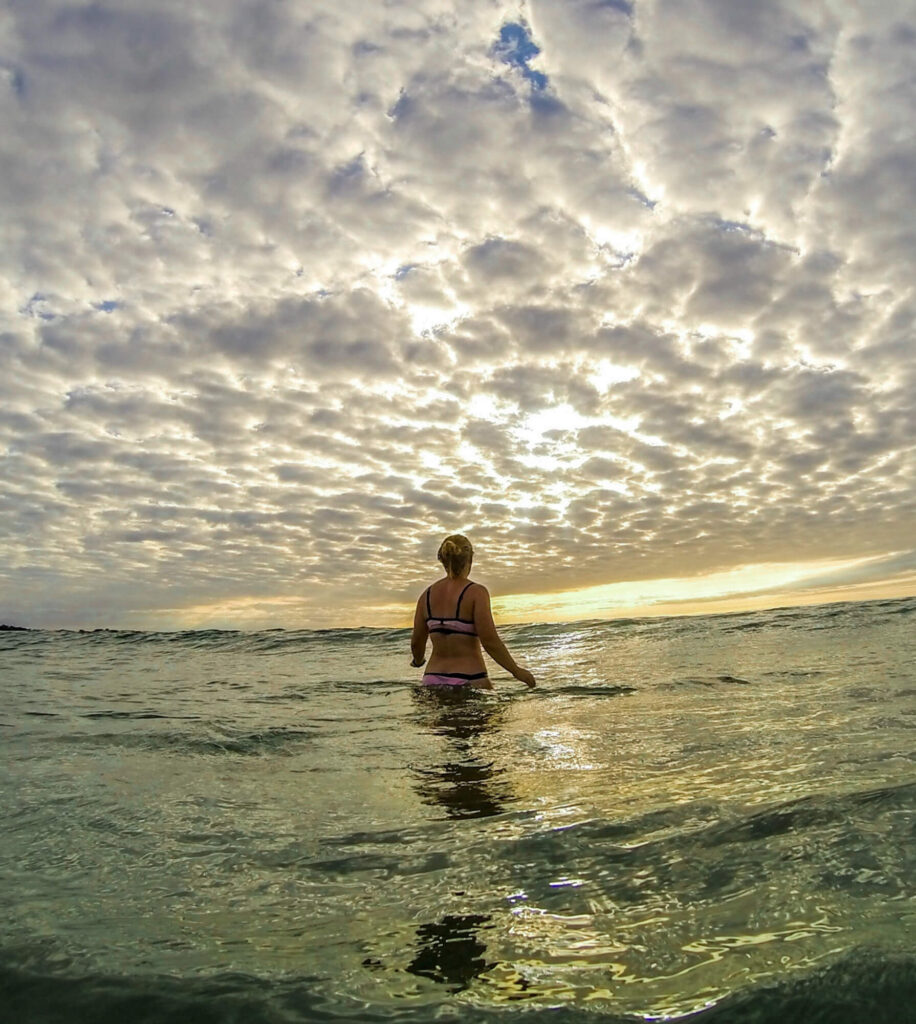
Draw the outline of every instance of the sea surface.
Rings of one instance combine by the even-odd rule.
[[[914,1019],[916,907],[916,598],[700,617],[576,622],[503,628],[508,646],[540,679],[533,692],[494,670],[495,692],[448,697],[418,690],[404,630],[141,633],[34,631],[0,634],[0,1017],[15,1022],[123,1022],[504,1021],[599,1022],[690,1018],[697,1022],[900,1022]]]

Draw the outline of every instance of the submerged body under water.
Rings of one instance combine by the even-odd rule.
[[[708,617],[599,621],[503,628],[508,645],[539,677],[534,692],[494,671],[495,692],[441,694],[417,688],[405,630],[146,633],[33,631],[0,634],[0,879],[0,1001],[13,1018],[33,1022],[138,1018],[147,1021],[389,1021],[547,1019],[555,1022],[691,1017],[700,1021],[903,1021],[916,995],[914,937],[916,747],[916,598]]]

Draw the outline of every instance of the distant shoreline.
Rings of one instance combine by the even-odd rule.
[[[0,624],[0,631],[30,631],[29,627],[18,626],[6,624]]]

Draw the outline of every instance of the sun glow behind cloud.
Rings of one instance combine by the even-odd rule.
[[[513,622],[542,622],[615,617],[622,615],[691,614],[709,610],[734,610],[773,602],[774,595],[782,595],[789,601],[792,590],[807,581],[833,574],[839,582],[843,574],[867,566],[874,559],[859,559],[750,565],[696,577],[675,577],[608,584],[557,593],[518,595],[496,600],[495,605],[500,613]]]
[[[916,571],[898,573],[883,582],[868,578],[875,559],[856,559],[752,565],[696,577],[674,577],[620,582],[566,591],[496,596],[493,611],[502,623],[558,622],[575,620],[730,613],[777,606],[819,603],[842,600],[892,598],[910,595],[916,587]],[[407,628],[413,619],[414,603],[379,603],[363,606],[351,604],[343,614],[335,607],[319,608],[305,596],[274,597],[269,595],[216,601],[144,612],[141,621],[160,629],[217,628],[298,628],[304,620],[321,627],[366,625]],[[126,624],[131,625],[134,617],[127,617]]]

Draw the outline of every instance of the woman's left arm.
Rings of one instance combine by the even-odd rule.
[[[428,630],[422,596],[417,603],[411,640],[412,667],[420,667],[426,662],[426,647],[428,636]]]

